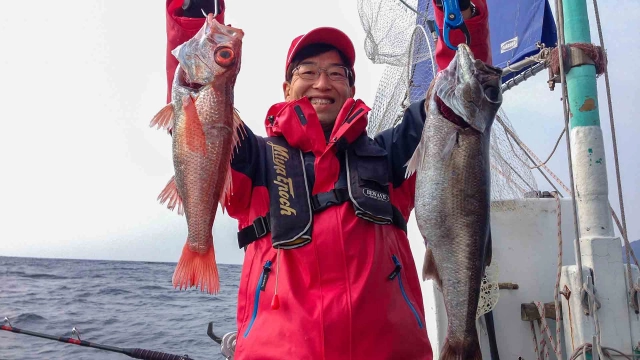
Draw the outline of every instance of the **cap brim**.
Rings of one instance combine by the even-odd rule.
[[[343,32],[335,28],[327,27],[321,27],[312,30],[303,36],[297,43],[290,53],[287,61],[287,65],[291,63],[292,60],[300,49],[312,44],[321,43],[332,45],[342,52],[350,63],[345,65],[353,68],[355,61],[355,49],[353,44],[349,37]]]

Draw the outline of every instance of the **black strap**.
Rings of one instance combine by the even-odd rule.
[[[349,200],[349,196],[348,189],[344,188],[338,188],[327,192],[316,194],[311,197],[311,205],[314,212],[318,212],[323,210],[331,206],[340,204]]]
[[[269,212],[267,215],[256,218],[252,224],[242,229],[238,232],[238,239],[239,247],[242,248],[270,232]],[[338,188],[327,192],[314,195],[311,198],[311,205],[314,212],[319,212],[331,206],[341,204],[349,200],[348,188]],[[393,224],[405,232],[407,232],[407,223],[399,210],[394,206],[392,206],[393,212],[392,220]]]
[[[239,248],[243,248],[259,238],[266,235],[271,231],[270,224],[270,215],[268,212],[265,216],[261,216],[256,218],[253,222],[253,224],[246,227],[242,229],[238,232],[238,240]]]
[[[392,206],[393,213],[392,220],[393,224],[402,230],[406,233],[407,233],[407,224],[404,218],[399,210],[394,206]]]

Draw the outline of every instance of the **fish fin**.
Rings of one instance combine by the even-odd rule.
[[[220,288],[218,272],[213,245],[204,253],[199,253],[191,250],[187,242],[183,248],[183,250],[173,275],[172,281],[174,288],[187,289],[194,286],[209,294],[217,294]]]
[[[442,289],[442,281],[439,275],[431,248],[427,246],[425,254],[422,272],[422,277],[423,281],[428,279],[432,279],[437,285],[439,289]]]
[[[423,154],[425,150],[425,146],[423,141],[420,141],[413,154],[409,161],[405,165],[406,167],[405,178],[408,178],[416,172],[418,168],[421,164],[423,159]]]
[[[206,136],[203,129],[202,123],[199,117],[195,103],[197,99],[192,97],[189,95],[184,95],[182,101],[182,106],[185,118],[185,127],[186,137],[185,141],[187,149],[192,152],[206,156],[207,150]]]
[[[177,185],[175,181],[175,175],[171,177],[171,178],[165,187],[157,198],[161,205],[168,201],[167,208],[172,211],[177,207],[177,212],[180,216],[184,214],[183,203],[178,192]]]
[[[458,144],[459,133],[457,130],[452,133],[446,145],[442,152],[442,159],[445,161],[449,160],[450,157],[453,152],[454,147]]]
[[[232,146],[231,159],[233,159],[234,154],[233,150],[237,150],[241,140],[246,136],[246,131],[244,127],[243,122],[240,117],[238,111],[234,107],[233,112],[233,127]],[[223,214],[225,211],[225,207],[232,193],[232,176],[230,163],[227,169],[226,168],[226,173],[224,185],[220,195],[219,202],[222,208]]]
[[[153,118],[149,126],[152,127],[156,126],[159,129],[164,129],[170,132],[173,127],[174,110],[172,103],[169,103],[160,110]]]
[[[453,342],[447,337],[440,353],[440,360],[482,360],[482,354],[476,330],[474,330],[473,335],[466,338],[460,341]]]
[[[233,149],[237,151],[237,149],[240,143],[240,140],[244,139],[246,135],[246,130],[242,121],[239,115],[238,110],[234,108],[233,111],[233,138],[232,143]],[[232,151],[232,159],[234,154],[234,151]]]
[[[228,169],[226,171],[225,184],[224,182],[223,188],[221,192],[219,202],[222,208],[223,213],[225,213],[225,207],[232,193],[232,176],[231,167],[229,163]]]

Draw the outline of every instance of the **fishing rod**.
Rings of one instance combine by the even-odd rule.
[[[187,355],[177,355],[137,348],[122,348],[94,343],[83,340],[80,339],[79,331],[74,327],[72,330],[72,335],[76,335],[77,339],[70,337],[59,337],[17,328],[12,326],[7,317],[5,317],[4,321],[10,325],[1,325],[0,330],[8,331],[52,340],[59,341],[65,343],[71,344],[104,350],[123,354],[136,359],[151,360],[194,360]]]
[[[227,360],[231,360],[234,358],[235,350],[236,345],[237,331],[227,333],[222,337],[217,336],[213,331],[213,321],[208,324],[207,334],[210,338],[221,346],[221,353]]]

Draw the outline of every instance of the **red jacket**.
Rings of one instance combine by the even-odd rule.
[[[356,216],[352,202],[347,201],[314,214],[310,243],[290,250],[280,250],[279,260],[269,233],[247,246],[241,276],[238,298],[236,359],[432,359],[432,353],[425,326],[425,318],[419,280],[405,231],[394,225],[379,225]],[[285,138],[291,147],[301,149],[312,165],[307,174],[315,179],[311,193],[315,195],[337,188],[345,169],[338,157],[340,147],[347,147],[361,137],[366,127],[368,107],[360,101],[348,100],[339,116],[328,145],[310,101],[305,98],[293,102],[276,104],[269,111],[266,122],[269,135]],[[267,138],[257,137],[247,128],[247,137],[232,163],[234,194],[227,208],[229,215],[237,219],[241,229],[250,226],[257,217],[266,215],[269,210],[270,196],[267,183],[264,179]],[[417,102],[408,113],[402,125],[378,135],[371,145],[384,150],[376,157],[393,169],[388,184],[385,177],[381,180],[389,189],[390,202],[398,209],[405,222],[413,206],[415,175],[405,181],[403,167],[420,139],[424,115],[421,105]],[[359,169],[363,179],[373,178],[383,170],[369,167],[372,162],[364,161]],[[275,291],[276,277],[280,302],[279,310],[272,310],[270,306]],[[297,105],[308,121],[303,125],[294,109]],[[266,266],[271,269],[266,280],[263,274]],[[397,265],[402,266],[391,279]]]
[[[272,244],[271,233],[267,233],[246,246],[238,295],[236,359],[382,359],[431,360],[432,353],[426,330],[424,309],[420,283],[406,233],[399,226],[377,224],[356,215],[353,202],[347,200],[313,214],[310,243],[296,248],[277,251]],[[345,177],[345,152],[364,136],[369,108],[360,100],[349,99],[339,114],[328,145],[310,101],[305,98],[293,102],[276,104],[269,109],[265,122],[268,135],[284,138],[288,144],[304,153],[304,163],[311,178],[311,195],[323,194],[338,188]],[[415,176],[404,179],[404,166],[419,142],[424,120],[424,100],[408,107],[400,126],[381,132],[366,145],[379,150],[362,154],[358,166],[360,181],[373,181],[387,189],[388,200],[406,222],[413,207]],[[226,207],[229,215],[238,220],[240,229],[250,228],[253,222],[269,212],[271,201],[269,187],[264,175],[269,164],[265,149],[270,138],[258,137],[246,127],[247,134],[232,162],[233,195]],[[176,65],[169,51],[196,33],[204,19],[181,19],[174,12],[182,0],[167,0],[168,59],[167,70],[169,89]],[[438,45],[437,60],[441,68],[449,62],[453,53]],[[480,42],[484,23],[467,24],[474,40]],[[270,307],[277,283],[280,306],[276,311]],[[481,14],[487,14],[481,0],[474,2]],[[380,164],[387,165],[383,172],[389,177],[379,178]],[[483,43],[471,49],[488,48],[488,35]]]

